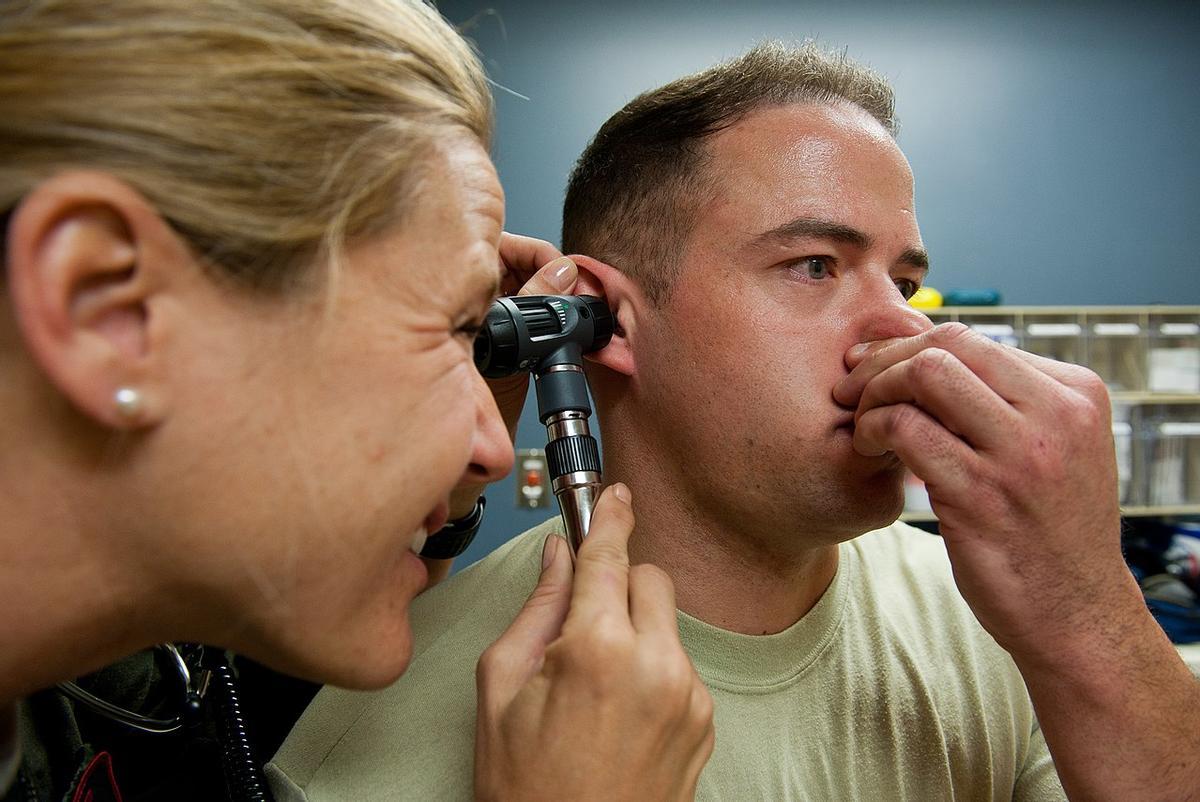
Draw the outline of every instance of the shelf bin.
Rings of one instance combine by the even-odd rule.
[[[1133,430],[1131,425],[1128,421],[1118,420],[1113,422],[1112,427],[1116,457],[1118,480],[1119,503],[1123,505],[1135,505],[1140,501],[1135,496],[1135,487],[1133,481]]]
[[[1148,356],[1148,389],[1153,392],[1174,393],[1200,393],[1200,315],[1180,315],[1158,314],[1151,316]]]
[[[1146,331],[1137,315],[1105,315],[1089,316],[1087,347],[1087,366],[1101,377],[1111,392],[1141,392],[1146,390],[1146,354],[1147,342]]]
[[[1151,506],[1166,506],[1190,505],[1200,503],[1200,415],[1190,420],[1159,420],[1152,425],[1147,450],[1149,471],[1148,502]]]
[[[1079,316],[1072,314],[1026,314],[1024,320],[1024,329],[1022,334],[1020,347],[1025,351],[1063,362],[1081,365],[1085,363],[1085,343],[1084,332]]]
[[[959,314],[959,321],[994,341],[1013,346],[1020,346],[1020,335],[1016,315],[997,315],[971,312]]]

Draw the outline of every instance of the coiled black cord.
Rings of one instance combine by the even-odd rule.
[[[221,737],[222,763],[231,802],[274,802],[250,739],[247,725],[241,707],[238,681],[224,655],[220,655],[206,666],[211,672],[208,699]]]

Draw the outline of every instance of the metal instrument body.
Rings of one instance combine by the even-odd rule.
[[[601,349],[610,341],[614,325],[611,312],[601,299],[590,296],[518,296],[495,301],[475,345],[475,363],[485,377],[496,378],[527,370],[534,373],[540,419],[547,430],[547,461],[553,490],[564,520],[568,540],[574,555],[588,532],[592,511],[601,489],[601,469],[598,444],[590,432],[589,419],[592,412],[587,381],[582,366],[583,353]]]

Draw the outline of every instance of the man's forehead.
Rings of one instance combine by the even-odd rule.
[[[754,156],[776,155],[783,151],[807,150],[817,160],[835,151],[852,147],[895,150],[895,141],[881,123],[863,109],[844,100],[826,103],[810,102],[768,106],[754,111],[714,136],[711,140],[715,157],[723,150],[729,155]]]
[[[795,104],[758,111],[711,139],[708,164],[712,194],[701,215],[732,233],[745,233],[745,240],[793,219],[804,217],[861,225],[884,210],[902,210],[912,216],[912,176],[906,160],[886,130],[863,110],[846,105]]]

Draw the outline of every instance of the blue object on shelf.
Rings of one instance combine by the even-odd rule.
[[[943,294],[943,306],[998,306],[1001,302],[1001,295],[999,291],[994,289],[969,289],[965,290],[951,290]]]

